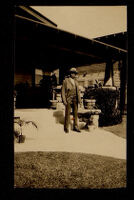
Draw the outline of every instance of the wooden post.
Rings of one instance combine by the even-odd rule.
[[[33,66],[32,71],[32,87],[35,87],[35,68]]]
[[[107,59],[106,65],[105,72],[104,85],[106,85],[106,84],[111,77],[112,79],[112,85],[111,86],[115,85],[114,84],[113,79],[113,63],[111,59],[109,59],[108,61]]]
[[[124,113],[125,105],[126,88],[127,80],[127,68],[126,57],[123,57],[122,60],[122,62],[120,62],[120,104],[121,114],[122,114]]]
[[[64,78],[63,66],[60,66],[59,71],[59,84],[62,84],[62,82]]]
[[[114,63],[112,60],[111,69],[112,83],[112,86],[114,86],[114,76],[113,67]]]

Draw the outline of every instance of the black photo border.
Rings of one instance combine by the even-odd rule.
[[[0,71],[1,69],[0,88],[1,93],[0,102],[0,121],[1,147],[1,152],[0,169],[1,174],[0,178],[1,182],[0,193],[0,199],[7,199],[13,197],[13,199],[37,199],[44,198],[48,199],[53,198],[57,198],[61,197],[62,199],[71,197],[76,198],[80,197],[85,198],[101,198],[111,199],[115,198],[116,199],[123,198],[127,199],[129,194],[132,192],[133,194],[134,174],[134,162],[133,157],[134,147],[133,140],[134,142],[133,111],[134,104],[133,73],[133,69],[134,35],[134,25],[133,18],[134,8],[131,0],[126,1],[116,0],[78,0],[80,1],[72,0],[65,1],[59,0],[40,0],[36,1],[32,0],[28,1],[15,0],[13,1],[4,1],[1,7],[1,18],[0,22],[1,28],[0,32],[1,38],[1,43],[0,48],[1,48]],[[15,58],[14,52],[15,44],[14,14],[15,10],[15,5],[32,5],[30,6],[60,5],[64,6],[68,5],[75,6],[79,5],[82,6],[86,5],[97,6],[120,6],[122,5],[127,6],[127,12],[128,16],[127,20],[128,28],[128,85],[127,92],[128,96],[127,117],[127,188],[103,190],[95,190],[91,189],[81,190],[73,190],[69,189],[65,190],[45,189],[14,189],[14,150],[13,127],[13,118],[14,114],[13,97]]]

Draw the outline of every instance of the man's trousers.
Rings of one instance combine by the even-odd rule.
[[[78,121],[77,123],[78,119],[78,113],[77,115],[78,109],[78,104],[76,100],[72,100],[72,102],[71,103],[67,103],[67,105],[65,107],[65,119],[64,126],[64,130],[67,130],[69,127],[70,119],[71,107],[72,109],[74,121],[74,125],[73,123],[74,128],[77,128],[78,126]]]

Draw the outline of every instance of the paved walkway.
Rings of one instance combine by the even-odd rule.
[[[15,152],[38,151],[57,151],[74,152],[78,152],[95,154],[113,157],[122,159],[126,159],[126,139],[117,136],[111,132],[105,131],[101,128],[99,128],[93,131],[89,131],[83,130],[79,133],[72,131],[71,130],[69,134],[65,134],[63,130],[64,117],[64,113],[62,110],[60,111],[45,109],[16,109],[14,115],[22,117],[20,119],[31,120],[37,124],[38,128],[37,130],[32,124],[26,125],[28,126],[23,126],[23,133],[26,137],[25,143],[15,143],[14,148]],[[18,128],[15,124],[16,130]]]

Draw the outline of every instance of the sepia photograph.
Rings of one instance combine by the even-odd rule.
[[[14,53],[15,58],[14,71],[14,133],[14,188],[34,188],[57,189],[119,189],[127,187],[127,82],[127,71],[128,67],[127,58],[128,54],[127,45],[128,41],[127,24],[127,6],[39,6],[17,5],[15,7],[14,22],[15,44]]]

